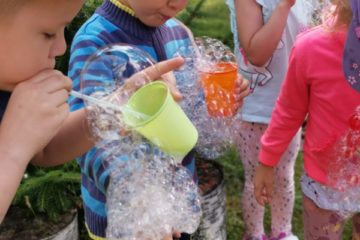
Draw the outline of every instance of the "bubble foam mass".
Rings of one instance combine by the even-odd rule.
[[[122,120],[122,111],[105,105],[97,104],[92,101],[85,101],[87,112],[88,123],[92,130],[92,136],[96,142],[96,147],[103,160],[104,168],[110,171],[110,177],[107,192],[108,226],[106,233],[108,239],[160,239],[174,230],[191,233],[195,231],[200,222],[201,212],[200,199],[197,187],[187,169],[177,164],[174,158],[164,153],[157,147],[151,144],[134,130],[128,128]],[[102,101],[118,106],[124,105],[133,92],[123,88],[125,82],[129,77],[154,64],[154,60],[142,50],[128,45],[111,45],[99,50],[87,60],[81,75],[81,94],[87,95]],[[148,82],[147,76],[139,75],[137,85],[141,86]]]

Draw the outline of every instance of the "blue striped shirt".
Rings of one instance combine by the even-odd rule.
[[[186,46],[191,44],[191,40],[187,31],[177,20],[171,19],[161,26],[156,28],[146,26],[136,18],[130,15],[114,5],[110,1],[105,0],[103,4],[98,8],[91,18],[88,19],[78,31],[72,43],[68,75],[73,81],[73,89],[79,91],[80,89],[80,78],[81,72],[85,65],[87,59],[92,55],[100,48],[116,43],[122,43],[134,45],[150,54],[155,61],[160,61],[172,58],[178,49],[182,46]],[[106,153],[100,150],[94,148],[82,156],[77,159],[82,171],[82,186],[81,190],[84,203],[85,219],[90,235],[95,239],[101,239],[105,238],[105,230],[107,225],[106,202],[106,188],[109,182],[109,172],[112,167],[105,164]],[[183,161],[183,165],[193,172],[195,180],[196,176],[193,154],[191,152]],[[70,102],[71,112],[84,107],[84,103],[79,99],[70,97],[69,104]],[[104,81],[97,72],[89,79],[85,77],[85,82],[92,83],[91,81]],[[102,72],[101,74],[109,75],[113,73]],[[106,66],[103,70],[101,71],[106,71]]]

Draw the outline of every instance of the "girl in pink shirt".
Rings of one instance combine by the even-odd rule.
[[[303,199],[304,239],[341,239],[343,227],[347,219],[352,217],[354,222],[353,240],[360,238],[360,198],[359,194],[360,188],[359,179],[353,177],[359,177],[359,169],[353,169],[354,176],[348,179],[353,185],[340,189],[338,183],[348,177],[340,174],[351,162],[360,161],[360,111],[356,109],[360,104],[359,82],[360,56],[354,53],[353,47],[360,49],[360,24],[358,12],[360,8],[359,0],[352,0],[353,14],[353,21],[350,26],[352,15],[349,0],[338,0],[334,6],[331,16],[324,24],[302,34],[297,39],[291,52],[288,71],[273,113],[271,121],[261,140],[261,148],[259,156],[260,164],[256,170],[254,187],[256,200],[263,205],[270,201],[271,197],[277,193],[272,193],[273,185],[274,168],[293,137],[307,117],[307,126],[304,144],[304,173],[301,180]],[[343,70],[343,65],[348,67],[344,69],[346,73],[346,79]],[[343,53],[346,60],[343,63]],[[347,45],[344,53],[345,41]]]

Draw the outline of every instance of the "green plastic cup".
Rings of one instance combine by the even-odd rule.
[[[127,125],[134,129],[165,152],[171,155],[180,162],[195,145],[198,138],[198,132],[192,123],[178,104],[174,100],[166,84],[160,81],[154,81],[142,87],[133,94],[126,105],[131,111],[124,112],[124,120]],[[132,114],[133,111],[140,113],[140,116],[148,116],[146,117],[141,117],[137,114]]]

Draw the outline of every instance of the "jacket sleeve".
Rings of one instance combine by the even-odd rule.
[[[99,49],[106,44],[96,36],[82,33],[78,33],[75,37],[72,44],[69,66],[68,75],[73,81],[73,90],[81,92],[89,95],[95,90],[94,86],[97,85],[101,86],[105,84],[98,76],[100,76],[99,72],[88,68],[88,63],[89,57],[92,57]],[[92,182],[96,184],[96,187],[105,193],[106,186],[109,180],[108,179],[109,172],[105,164],[103,164],[106,152],[95,147],[77,159],[78,162],[81,168],[82,174],[86,176],[88,182]],[[83,100],[70,96],[69,100],[70,110],[74,111],[85,107]],[[103,75],[110,75],[106,71]],[[112,79],[110,76],[108,79]]]
[[[303,58],[302,51],[299,51],[295,45],[291,51],[288,70],[275,106],[270,123],[267,129],[261,139],[261,149],[259,155],[259,161],[263,164],[269,166],[275,166],[288,146],[292,139],[303,123],[307,114],[308,110],[310,87],[306,77],[306,59]]]
[[[72,44],[70,56],[68,75],[73,81],[73,90],[77,91],[86,92],[84,88],[84,84],[96,80],[96,74],[86,75],[86,79],[84,74],[87,66],[87,60],[96,53],[96,51],[106,44],[100,39],[94,36],[83,34],[79,34],[75,36]],[[84,102],[80,99],[70,96],[69,101],[71,112],[84,107]]]

